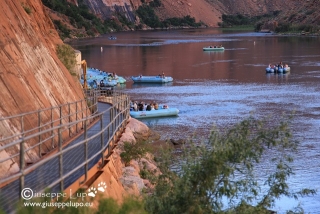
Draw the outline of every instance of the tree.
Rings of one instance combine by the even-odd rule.
[[[290,120],[287,118],[280,121],[278,125],[274,125],[266,120],[259,120],[252,117],[249,118],[222,133],[216,128],[212,130],[208,141],[198,144],[191,142],[183,150],[182,155],[178,157],[180,168],[176,172],[169,170],[173,163],[177,159],[169,158],[162,158],[159,163],[163,174],[158,177],[157,184],[153,194],[146,197],[146,208],[150,213],[165,214],[174,213],[270,213],[269,209],[273,207],[275,200],[281,196],[295,197],[311,194],[315,194],[315,190],[308,189],[304,189],[298,192],[290,192],[287,181],[288,177],[293,174],[290,164],[293,160],[291,154],[297,150],[298,142],[294,141],[289,128]],[[273,164],[274,168],[262,183],[255,177],[256,167],[264,156],[268,154],[275,154],[270,160]],[[225,208],[226,203],[222,203],[227,198],[229,210]],[[259,187],[263,185],[263,192]]]

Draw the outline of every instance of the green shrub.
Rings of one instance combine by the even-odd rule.
[[[275,32],[279,33],[280,32],[289,32],[291,29],[291,25],[288,23],[279,23],[277,27],[275,28]]]
[[[98,211],[97,210],[96,214],[109,214],[107,213],[114,214],[112,213],[116,214],[119,213],[120,207],[116,201],[114,200],[116,199],[108,198],[104,198],[99,200]]]
[[[135,143],[128,142],[124,142],[123,149],[124,150],[120,155],[126,166],[128,166],[131,160],[140,159],[146,155],[146,153],[150,151],[150,147],[148,142],[147,141],[139,140]]]
[[[23,7],[26,13],[30,15],[32,12],[31,8],[28,6],[22,3],[22,7]]]
[[[156,15],[152,7],[151,7],[147,5],[141,5],[143,6],[139,6],[139,7],[136,11],[137,15],[141,18],[142,22],[146,24],[148,26],[153,27],[151,28],[156,28],[161,27],[161,23],[159,19]]]
[[[154,8],[156,7],[160,7],[161,5],[161,1],[159,0],[154,0],[150,2],[149,5]]]
[[[298,144],[290,131],[290,118],[285,118],[279,121],[259,120],[251,117],[220,133],[217,128],[212,129],[208,140],[200,143],[189,142],[183,147],[180,157],[171,156],[163,157],[158,163],[162,173],[157,180],[154,193],[145,197],[146,203],[146,208],[149,213],[164,213],[168,214],[181,213],[233,214],[240,213],[270,213],[269,209],[273,207],[276,199],[282,196],[294,198],[301,196],[315,194],[315,190],[309,189],[303,189],[297,192],[290,192],[287,180],[293,174],[293,170],[290,166],[293,160],[291,155],[296,151]],[[272,156],[268,161],[268,170],[265,177],[256,177],[256,167],[266,156],[272,154]],[[230,206],[228,210],[223,206],[227,204]],[[169,170],[175,165],[175,171]],[[265,189],[261,191],[261,184]],[[255,201],[254,206],[249,204]]]
[[[54,20],[53,22],[56,28],[57,29],[58,29],[59,34],[62,39],[70,37],[70,33],[71,31],[66,27],[67,26],[63,24],[58,20]]]
[[[57,55],[60,60],[68,70],[69,71],[71,75],[76,75],[75,69],[76,67],[76,58],[75,51],[70,45],[64,44],[62,44],[57,46],[56,51]]]

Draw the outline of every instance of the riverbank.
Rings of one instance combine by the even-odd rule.
[[[92,183],[91,187],[96,187],[103,182],[107,186],[106,191],[101,194],[99,198],[114,198],[120,205],[126,197],[131,196],[140,197],[143,191],[147,191],[153,188],[153,186],[149,180],[141,177],[142,170],[153,174],[159,174],[160,172],[154,160],[153,154],[149,153],[139,160],[131,160],[126,166],[120,156],[123,151],[124,153],[124,144],[127,142],[134,144],[141,140],[145,140],[149,142],[156,142],[160,139],[160,135],[148,128],[148,126],[141,122],[133,118],[129,118],[122,134],[117,143],[117,147],[114,150],[113,154],[110,156],[108,164],[103,168],[100,176]],[[96,208],[99,204],[99,200],[93,202]]]

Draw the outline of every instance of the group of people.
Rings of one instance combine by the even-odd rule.
[[[117,74],[115,72],[111,73],[109,73],[106,71],[105,71],[95,68],[92,67],[91,69],[99,72],[100,75],[107,75],[109,78],[116,79],[118,78]],[[91,76],[91,74],[89,78],[93,77]]]
[[[138,101],[132,102],[131,100],[130,105],[130,110],[133,111],[147,111],[158,110],[160,108],[158,103],[154,102],[152,102],[149,104],[148,104],[144,102],[136,102]],[[168,106],[167,105],[163,105],[162,108],[168,108]]]
[[[276,69],[283,68],[281,69],[285,68],[288,68],[289,67],[288,64],[283,64],[281,60],[279,64],[276,64],[272,65],[271,62],[268,66],[268,68]]]
[[[158,75],[157,77],[161,78],[165,78],[165,76],[164,71],[163,73]],[[142,75],[140,73],[139,78],[142,78]]]
[[[160,74],[157,76],[161,78],[165,78],[165,76],[164,71],[161,76],[161,74]]]
[[[209,48],[221,48],[222,46],[223,45],[220,45],[216,46],[209,46]]]

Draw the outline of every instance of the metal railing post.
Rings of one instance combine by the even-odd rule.
[[[87,136],[88,138],[87,133],[87,119],[84,124],[84,137],[85,141],[84,144],[84,151],[85,167],[85,177],[84,181],[80,182],[83,183],[85,183],[87,181],[88,175],[88,161],[87,163],[88,157],[88,145]]]
[[[84,128],[84,120],[83,122],[84,114],[84,110],[82,102],[83,104],[83,100],[81,100],[81,105],[82,119],[82,128]]]
[[[76,121],[78,121],[78,106],[78,102],[76,102]],[[76,133],[78,133],[78,122],[76,124]]]
[[[21,173],[19,189],[20,191],[20,198],[21,196],[22,191],[24,188],[24,170],[25,166],[24,151],[24,140],[22,136],[22,141],[20,143],[20,171]]]
[[[52,128],[51,135],[52,138],[51,143],[51,148],[54,148],[54,131],[53,126],[54,128],[53,119],[53,108],[51,108],[51,130]]]
[[[58,129],[59,147],[59,167],[60,183],[60,189],[62,193],[64,190],[63,172],[63,161],[62,144],[63,139],[62,141],[61,125]]]
[[[115,124],[114,117],[114,106],[112,106],[111,111],[111,119],[112,123],[111,121],[112,125],[111,123],[112,131],[113,133],[115,129],[115,125],[114,122]]]
[[[70,125],[71,121],[71,114],[70,103],[68,103],[68,111],[69,119],[69,123]],[[69,125],[69,133],[69,137],[71,137],[71,126]]]
[[[59,107],[60,121],[60,125],[62,125],[62,106]]]
[[[104,160],[104,153],[103,149],[104,145],[104,139],[103,124],[103,114],[101,114],[100,119],[100,125],[101,139],[101,153],[102,163]]]
[[[22,141],[20,143],[20,170],[21,174],[19,187],[20,192],[19,196],[21,197],[22,190],[24,189],[24,171],[25,165],[24,148],[24,118],[25,117],[21,116],[21,135],[22,135],[21,137]]]
[[[41,132],[41,111],[39,108],[38,115],[38,129],[39,133]],[[39,154],[38,154],[41,159],[42,154],[41,153],[41,142],[40,144],[41,140],[41,134],[39,134],[39,137],[38,135],[39,147]]]
[[[113,108],[109,109],[109,113],[110,123],[112,119],[112,109]],[[112,125],[109,124],[108,127],[108,139],[110,139],[110,126],[112,129]]]

